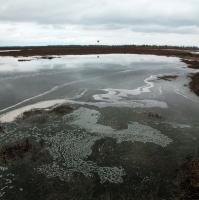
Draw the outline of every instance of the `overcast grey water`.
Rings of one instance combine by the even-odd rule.
[[[151,55],[112,55],[60,56],[50,60],[38,57],[24,58],[0,57],[0,120],[2,128],[0,132],[0,148],[28,139],[40,152],[41,156],[33,161],[27,156],[8,160],[1,158],[0,163],[0,198],[35,199],[49,199],[53,198],[62,199],[99,199],[108,195],[120,195],[125,198],[138,198],[153,195],[161,199],[172,198],[172,188],[173,174],[177,163],[189,154],[195,154],[199,146],[199,124],[198,120],[199,106],[199,98],[188,89],[189,80],[188,75],[197,70],[190,69],[177,58]],[[47,112],[52,108],[61,105],[66,105],[72,108],[71,112],[61,115]],[[35,109],[43,109],[41,113],[32,112],[31,118],[24,118],[23,113]],[[44,113],[47,118],[41,122],[41,118]],[[175,78],[161,78],[165,75],[169,77],[175,75]],[[19,62],[20,58],[27,61]],[[40,148],[41,140],[44,145]]]

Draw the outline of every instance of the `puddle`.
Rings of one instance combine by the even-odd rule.
[[[18,51],[22,51],[20,50],[0,50],[0,52],[9,52]]]

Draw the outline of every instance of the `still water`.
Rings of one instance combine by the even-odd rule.
[[[0,119],[1,123],[0,138],[0,147],[3,148],[15,145],[15,148],[26,148],[18,154],[1,156],[0,165],[0,197],[7,199],[144,199],[172,199],[174,184],[173,173],[178,162],[189,154],[196,154],[199,144],[199,125],[198,121],[199,105],[199,98],[189,90],[187,85],[189,81],[188,74],[196,71],[189,68],[177,58],[147,55],[112,55],[63,56],[48,60],[37,57],[25,58],[0,57]],[[53,112],[52,109],[63,104],[68,110],[63,113]],[[166,76],[175,75],[175,78],[162,78]],[[27,61],[19,62],[20,58]]]

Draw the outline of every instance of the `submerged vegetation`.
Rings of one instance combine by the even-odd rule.
[[[159,81],[160,80],[171,81],[177,78],[179,76],[175,75],[165,75],[163,76],[159,76],[157,77]]]
[[[10,145],[3,146],[0,150],[0,163],[9,164],[12,162],[12,166],[13,164],[13,162],[19,159],[29,159],[35,162],[39,160],[44,154],[40,151],[43,149],[45,142],[42,140],[40,140],[40,147],[37,147],[30,142],[29,141],[27,138],[25,141],[20,141],[22,142],[17,141],[14,143]]]

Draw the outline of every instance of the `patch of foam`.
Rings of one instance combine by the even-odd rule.
[[[101,184],[107,181],[114,183],[123,183],[122,177],[125,173],[123,168],[113,167],[100,167],[95,163],[91,161],[87,161],[85,160],[92,152],[91,148],[95,142],[101,138],[100,136],[92,136],[84,132],[79,133],[63,131],[55,136],[50,138],[51,146],[49,149],[50,154],[53,156],[54,162],[50,164],[45,164],[35,169],[39,172],[44,173],[48,178],[58,177],[64,181],[68,181],[71,179],[73,172],[80,172],[87,176],[93,176],[92,173],[97,172],[101,180]]]
[[[0,176],[1,180],[0,181],[0,187],[1,185],[0,192],[0,197],[3,197],[6,192],[15,187],[11,185],[14,179],[14,176],[16,175],[9,173],[11,174],[5,174],[4,176]]]
[[[150,89],[155,86],[154,85],[150,80],[154,78],[154,77],[152,74],[150,77],[144,80],[144,82],[147,84],[143,86],[133,90],[121,89],[111,89],[113,88],[101,89],[101,90],[106,92],[106,94],[99,94],[93,95],[93,98],[96,100],[101,100],[103,101],[105,99],[110,102],[117,102],[122,100],[130,96],[136,95],[140,95],[142,93],[150,92]]]
[[[172,122],[171,122],[166,123],[170,125],[174,128],[183,128],[181,129],[186,128],[191,128],[191,126],[186,124],[179,124]]]
[[[9,168],[0,166],[0,170],[3,171],[9,170],[7,169]]]
[[[119,130],[115,130],[108,126],[97,124],[100,114],[98,111],[82,107],[64,116],[62,120],[54,120],[53,116],[50,116],[48,121],[38,128],[36,125],[32,126],[24,121],[16,124],[14,122],[11,127],[10,124],[5,124],[6,128],[0,139],[1,143],[12,142],[21,139],[30,137],[30,136],[35,138],[38,143],[42,138],[50,146],[45,150],[48,150],[53,159],[53,162],[36,167],[35,170],[40,173],[44,174],[48,177],[58,177],[62,180],[66,181],[70,181],[74,172],[80,172],[87,176],[93,176],[94,172],[98,174],[102,184],[106,181],[114,183],[122,183],[123,181],[122,177],[126,174],[122,166],[102,167],[99,166],[94,162],[87,160],[88,156],[92,154],[92,147],[96,141],[107,137],[114,138],[119,143],[125,141],[129,141],[133,142],[137,141],[146,143],[149,142],[165,147],[173,141],[162,134],[157,130],[151,127],[140,124],[136,122],[129,124],[127,129]],[[65,128],[69,126],[70,128]]]
[[[82,107],[70,114],[65,116],[64,120],[66,121],[70,121],[70,119],[77,119],[73,121],[70,124],[83,128],[89,131],[90,132],[96,133],[100,133],[100,135],[105,137],[108,136],[117,139],[118,142],[127,141],[133,141],[131,142],[137,141],[146,143],[147,142],[151,142],[160,145],[164,147],[171,143],[172,141],[171,139],[166,136],[165,136],[159,131],[149,126],[143,125],[137,122],[133,122],[132,124],[129,124],[127,129],[121,130],[115,130],[108,126],[100,125],[102,124],[97,124],[98,119],[100,115],[98,111],[85,108]]]
[[[162,146],[163,148],[173,141],[166,136],[162,135],[159,131],[148,126],[142,125],[136,122],[129,125],[128,129],[120,130],[115,130],[108,126],[97,124],[98,118],[100,117],[100,113],[98,111],[85,108],[82,107],[70,114],[63,117],[63,123],[69,123],[74,128],[71,131],[63,130],[54,136],[45,139],[51,144],[48,149],[53,158],[53,163],[41,165],[35,169],[40,173],[44,173],[48,178],[58,177],[62,180],[66,181],[70,180],[74,172],[80,172],[87,176],[91,176],[94,172],[98,173],[102,183],[108,181],[114,183],[123,183],[122,176],[126,175],[123,167],[101,167],[97,166],[94,162],[86,160],[89,155],[91,155],[92,151],[91,149],[95,142],[100,139],[106,137],[110,137],[116,139],[118,143],[125,141],[130,141],[132,142],[137,141],[146,143],[147,142],[151,142]]]

